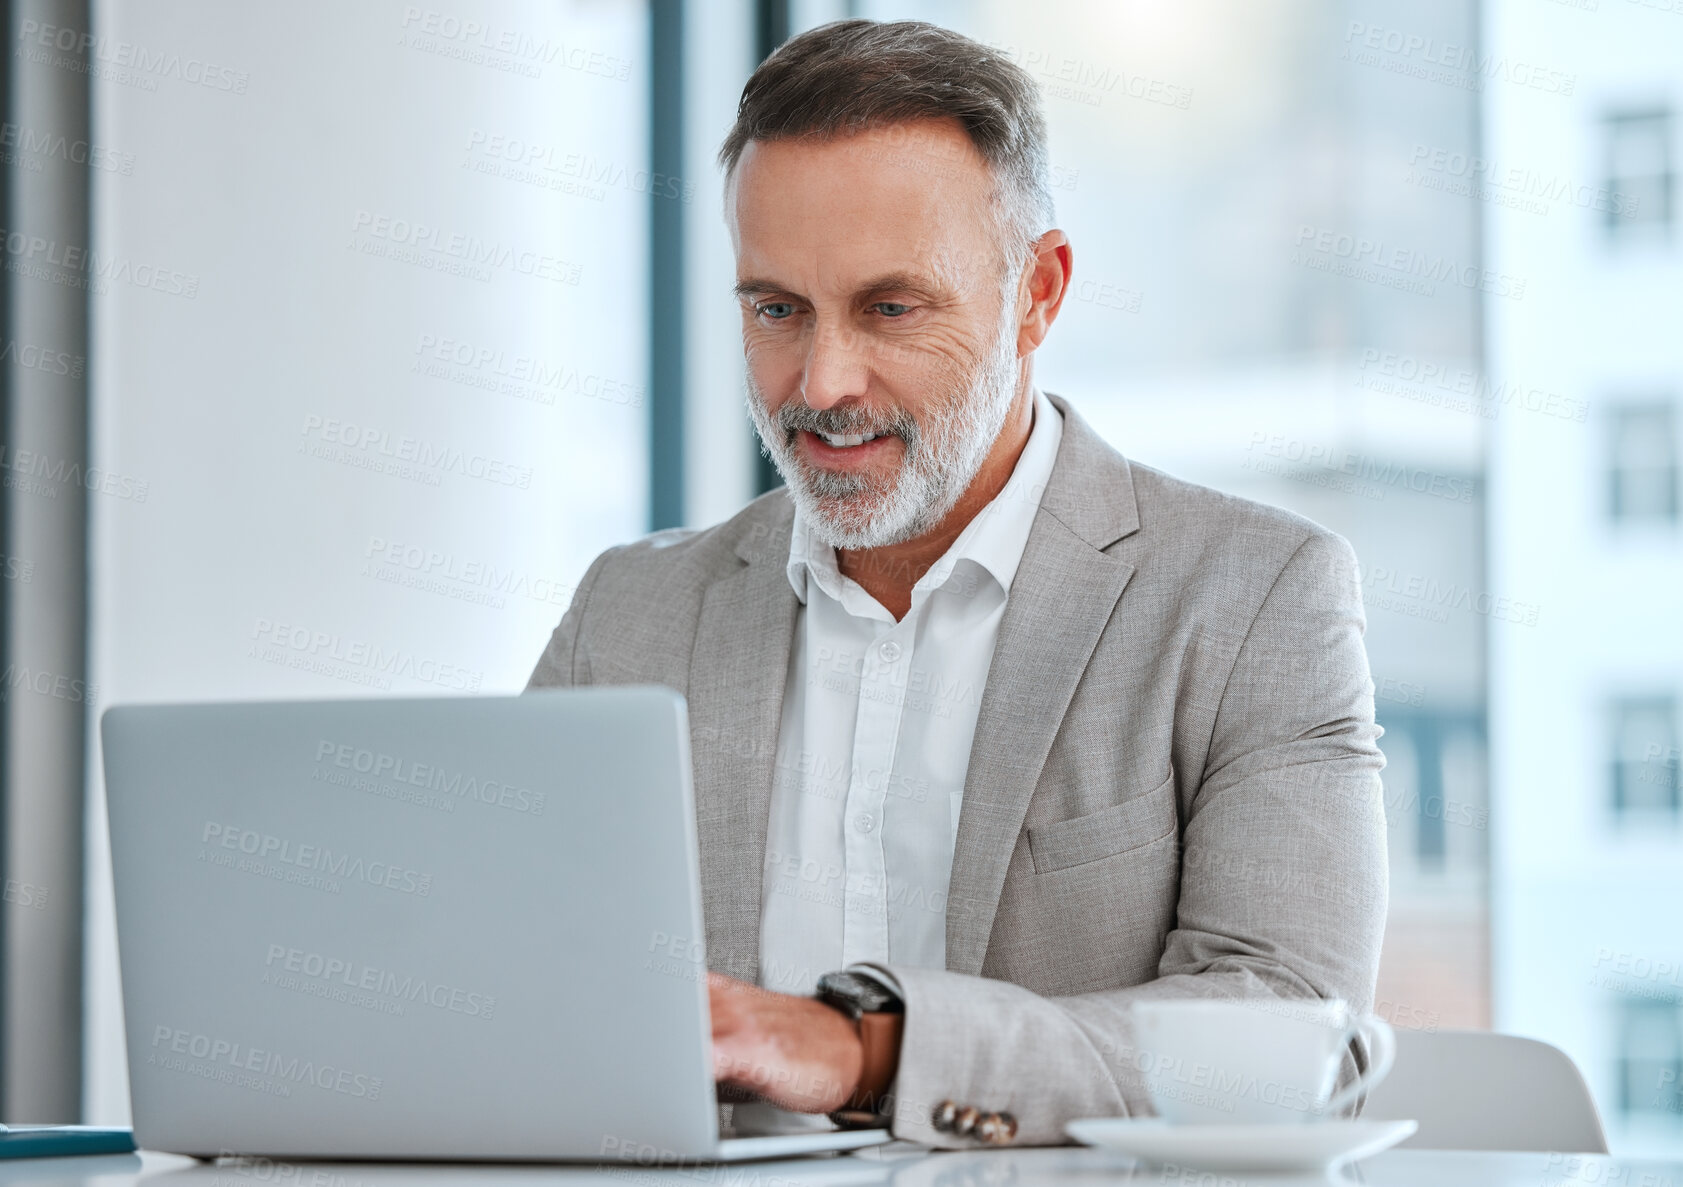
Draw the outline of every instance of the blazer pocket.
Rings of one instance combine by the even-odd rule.
[[[1026,830],[1035,873],[1045,873],[1106,858],[1145,846],[1173,833],[1178,825],[1172,772],[1162,784],[1145,794],[1079,817]]]

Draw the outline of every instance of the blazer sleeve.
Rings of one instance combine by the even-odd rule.
[[[587,666],[579,664],[578,643],[591,596],[609,559],[617,549],[608,549],[594,560],[581,580],[572,600],[541,655],[523,691],[545,688],[566,687],[591,683]]]
[[[1281,569],[1241,643],[1217,711],[1207,762],[1182,827],[1180,890],[1176,917],[1153,982],[1069,997],[1041,997],[1013,983],[947,971],[886,964],[872,966],[900,989],[907,1010],[891,1128],[896,1136],[940,1147],[973,1144],[932,1128],[931,1111],[942,1100],[1016,1115],[1019,1144],[1064,1143],[1063,1124],[1076,1117],[1151,1113],[1137,1059],[1129,1009],[1136,1000],[1172,998],[1342,998],[1361,1011],[1371,1009],[1387,904],[1388,867],[1373,692],[1362,636],[1365,624],[1354,554],[1345,540],[1323,530],[1305,540]],[[1340,1082],[1353,1078],[1366,1052],[1347,1053]]]

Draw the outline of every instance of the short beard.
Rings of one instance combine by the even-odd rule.
[[[786,402],[773,419],[749,371],[747,404],[765,451],[784,479],[802,519],[816,538],[836,549],[853,551],[883,548],[922,536],[937,527],[969,488],[998,437],[1017,391],[1018,368],[1013,327],[1002,313],[1000,327],[987,352],[931,400],[920,422],[901,409],[892,417],[877,416],[861,408],[814,410],[797,397]],[[885,484],[864,476],[816,469],[797,457],[795,442],[800,431],[824,432],[833,435],[882,433],[900,437],[904,456],[898,470]]]

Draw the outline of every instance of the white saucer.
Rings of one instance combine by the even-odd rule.
[[[1083,1143],[1121,1152],[1153,1165],[1174,1164],[1215,1171],[1249,1171],[1291,1173],[1326,1171],[1340,1164],[1380,1152],[1407,1138],[1418,1129],[1417,1121],[1333,1120],[1296,1124],[1172,1125],[1158,1118],[1090,1118],[1071,1121],[1064,1127],[1070,1136]]]

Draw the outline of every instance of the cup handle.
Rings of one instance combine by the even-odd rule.
[[[1360,1095],[1372,1089],[1386,1077],[1394,1062],[1396,1044],[1393,1028],[1380,1017],[1369,1014],[1354,1021],[1347,1027],[1340,1045],[1342,1051],[1354,1037],[1364,1034],[1368,1037],[1370,1056],[1368,1067],[1355,1081],[1333,1095],[1320,1110],[1322,1116],[1334,1115],[1349,1106]]]

